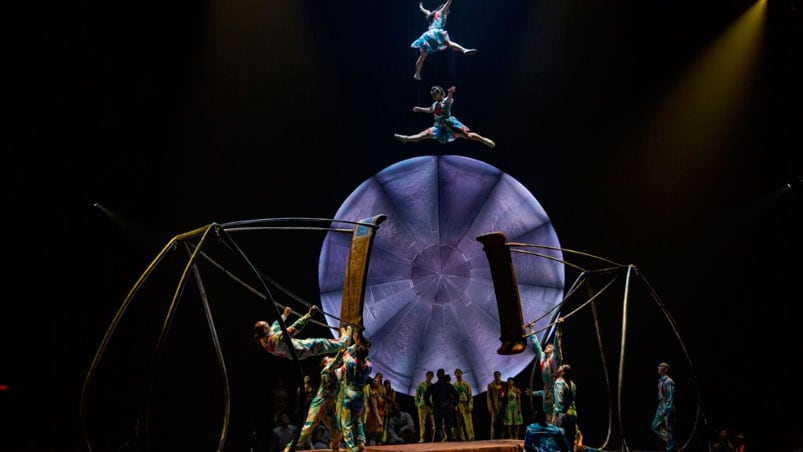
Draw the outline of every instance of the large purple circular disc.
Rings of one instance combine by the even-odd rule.
[[[381,372],[397,391],[412,395],[427,371],[442,368],[450,374],[458,367],[475,394],[482,394],[498,369],[504,378],[517,376],[535,357],[530,348],[518,355],[499,355],[500,321],[488,260],[477,236],[496,231],[502,231],[509,241],[559,247],[559,242],[548,216],[540,204],[523,185],[507,174],[483,162],[463,156],[442,155],[416,157],[393,164],[362,183],[342,204],[334,218],[357,221],[385,213],[387,219],[377,229],[368,268],[363,316],[366,336],[372,341],[371,356],[375,372]],[[564,270],[560,251],[549,251],[557,261],[519,253],[512,253],[524,320],[538,319],[561,302],[564,286]],[[323,311],[339,316],[345,271],[351,239],[347,234],[329,232],[324,241],[319,262],[319,283]],[[553,318],[548,316],[535,327],[545,326]],[[330,326],[336,329],[339,321],[329,318]]]

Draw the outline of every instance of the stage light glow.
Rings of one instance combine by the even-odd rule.
[[[718,144],[730,141],[732,126],[743,122],[751,87],[755,79],[763,43],[766,9],[764,1],[758,1],[732,24],[700,55],[668,94],[656,118],[654,129],[669,131],[664,141],[672,155],[664,156],[670,159],[685,158],[685,163],[679,167],[686,170],[718,160],[722,157],[712,152],[706,155],[705,151],[719,148]],[[662,169],[676,165],[662,165]],[[683,171],[691,177],[693,172]]]
[[[745,155],[739,151],[745,144],[755,119],[754,108],[761,98],[758,84],[765,46],[766,1],[759,1],[746,10],[719,35],[701,50],[657,98],[655,105],[648,106],[640,113],[645,122],[628,133],[628,148],[638,151],[627,155],[621,166],[627,170],[628,186],[639,186],[643,195],[660,199],[662,208],[669,212],[687,208],[686,200],[707,196],[708,190],[715,191],[716,178],[701,180],[701,175],[711,173],[717,174],[729,170],[729,166],[740,164]]]

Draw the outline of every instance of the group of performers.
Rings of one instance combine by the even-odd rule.
[[[463,379],[463,371],[457,367],[454,372],[456,380],[453,384],[450,375],[441,367],[437,372],[438,381],[432,382],[435,373],[427,371],[424,380],[416,386],[415,401],[419,419],[419,443],[447,441],[473,441],[475,437],[472,415],[473,407],[473,397],[470,384]]]
[[[323,423],[330,432],[330,446],[333,451],[338,451],[342,443],[349,452],[356,452],[364,449],[366,436],[361,416],[364,402],[364,387],[372,371],[372,366],[369,354],[370,341],[366,339],[361,329],[348,324],[340,329],[340,339],[316,338],[308,338],[300,339],[295,337],[318,308],[313,305],[307,312],[286,329],[290,340],[285,339],[279,320],[274,321],[270,326],[264,321],[257,321],[253,328],[254,341],[262,348],[275,356],[292,359],[293,352],[299,360],[314,356],[334,354],[331,356],[324,356],[321,362],[320,384],[316,393],[310,402],[305,421],[296,444],[303,444],[307,442],[318,425]],[[292,310],[288,307],[283,310],[280,321],[285,323]],[[292,440],[284,446],[284,452],[290,452],[295,448]]]
[[[304,359],[322,355],[319,387],[309,404],[305,421],[296,444],[305,444],[319,425],[323,424],[330,433],[330,448],[337,452],[342,444],[350,452],[362,451],[367,443],[363,415],[378,416],[376,410],[364,410],[366,386],[373,369],[369,355],[370,341],[365,338],[361,329],[348,324],[340,329],[340,339],[320,338],[297,338],[296,336],[319,309],[313,305],[307,313],[285,328],[290,339],[285,338],[282,328],[292,311],[289,307],[284,308],[280,318],[270,324],[264,321],[255,322],[253,329],[254,340],[261,348],[275,356],[288,359]],[[540,427],[537,422],[527,427],[525,434],[525,446],[545,437],[543,427],[553,425],[568,446],[568,450],[573,450],[576,437],[581,438],[576,422],[577,415],[575,403],[576,387],[571,378],[571,366],[562,362],[561,343],[561,327],[562,319],[558,319],[554,344],[549,343],[542,347],[535,334],[527,334],[541,374],[543,389],[531,392],[543,399],[544,425]],[[460,440],[474,440],[473,425],[470,421],[473,402],[469,385],[462,380],[462,371],[456,368],[457,384],[453,385],[440,368],[437,384],[431,384],[433,373],[428,371],[426,381],[419,385],[416,396],[420,425],[420,442],[425,442],[426,423],[439,424],[439,428],[428,429],[437,439],[454,440],[456,432]],[[520,392],[509,390],[510,380],[506,385],[501,380],[501,374],[496,370],[493,381],[488,388],[488,407],[491,418],[491,440],[500,435],[494,431],[499,416],[508,416],[509,393],[516,395],[518,421],[504,424],[521,425]],[[454,401],[448,407],[447,414],[459,416],[459,429],[449,420],[454,418],[443,413],[431,419],[429,413],[437,414],[441,399]],[[442,396],[435,390],[441,382],[448,391]],[[292,439],[284,448],[284,452],[291,452],[294,447]],[[372,424],[384,425],[384,419],[374,419]],[[508,432],[511,438],[518,436]],[[527,330],[534,326],[530,323]]]
[[[284,308],[280,319],[270,324],[264,321],[255,322],[253,329],[254,340],[262,349],[278,357],[292,359],[294,353],[299,360],[322,355],[319,387],[310,404],[297,444],[306,444],[321,423],[330,431],[330,448],[337,452],[342,444],[350,452],[362,451],[366,444],[365,423],[382,426],[385,420],[378,417],[367,422],[366,416],[380,416],[376,410],[364,410],[366,386],[373,369],[369,355],[370,341],[366,339],[361,329],[347,324],[340,331],[340,339],[295,337],[318,309],[314,304],[309,311],[286,328],[290,340],[284,337],[282,326],[292,311],[289,307]],[[529,332],[534,326],[532,322],[525,326],[530,345],[535,354],[543,388],[539,390],[526,389],[525,393],[542,397],[542,407],[534,412],[534,422],[525,428],[524,447],[526,451],[534,451],[541,447],[551,447],[545,450],[571,451],[583,450],[582,437],[577,421],[576,395],[577,388],[571,376],[572,367],[562,361],[562,317],[556,321],[555,340],[542,346],[535,332]],[[437,382],[432,384],[433,372],[427,372],[426,379],[416,389],[415,403],[418,410],[421,442],[426,442],[425,432],[431,432],[433,440],[474,440],[472,417],[473,401],[470,386],[462,380],[462,370],[454,370],[458,380],[454,385],[440,368]],[[497,371],[487,389],[488,409],[491,419],[490,438],[504,437],[499,432],[501,420],[515,415],[508,406],[518,406],[518,422],[503,422],[504,425],[521,425],[520,392],[511,390],[510,379],[506,384],[501,379],[501,373]],[[670,365],[662,362],[659,366],[658,405],[652,427],[656,434],[666,443],[667,451],[676,451],[674,432],[674,382],[669,375]],[[284,452],[291,452],[294,447],[292,440],[284,446]],[[452,404],[441,404],[440,399],[451,400]],[[509,438],[515,439],[517,435],[508,432]],[[514,396],[514,405],[508,401]]]
[[[536,355],[536,361],[544,388],[530,393],[542,397],[542,409],[534,412],[534,422],[527,427],[525,433],[525,451],[553,450],[558,451],[577,451],[592,450],[582,444],[583,437],[577,422],[577,409],[575,404],[577,388],[572,378],[572,366],[562,362],[562,328],[563,318],[556,320],[555,341],[542,347],[536,335],[529,330],[534,327],[532,322],[526,325],[527,334],[532,348]],[[667,452],[675,452],[677,448],[675,435],[674,380],[669,376],[670,364],[661,361],[657,368],[658,376],[658,404],[652,424],[652,430],[665,444]]]
[[[526,324],[526,332],[532,349],[536,356],[536,361],[543,385],[543,389],[529,392],[542,398],[542,408],[535,410],[533,423],[527,426],[525,433],[525,451],[545,450],[566,451],[582,450],[582,436],[577,421],[576,395],[577,388],[572,378],[572,366],[563,362],[562,347],[562,327],[563,319],[559,318],[556,322],[554,343],[548,343],[542,346],[536,334],[530,330],[534,328],[534,322]]]

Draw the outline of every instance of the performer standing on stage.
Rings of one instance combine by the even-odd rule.
[[[427,396],[429,388],[432,384],[432,380],[434,376],[433,371],[427,371],[425,375],[425,380],[417,385],[415,396],[415,404],[418,412],[420,436],[419,443],[425,442],[425,434],[429,426],[430,433],[428,442],[434,441],[435,430],[434,413],[431,400]]]
[[[437,369],[438,380],[430,386],[426,395],[432,401],[435,424],[435,441],[454,441],[455,412],[458,395],[450,381],[450,376],[446,374],[444,369]]]
[[[675,452],[676,450],[674,429],[675,425],[675,409],[674,405],[675,385],[674,381],[668,374],[671,368],[669,364],[665,362],[660,362],[657,369],[659,375],[658,384],[658,404],[652,424],[652,429],[662,440],[666,442],[666,452]]]
[[[291,326],[286,327],[298,359],[304,359],[313,356],[334,353],[348,345],[353,328],[349,325],[342,330],[340,339],[314,338],[296,339],[294,336],[303,329],[312,314],[318,310],[318,306],[312,305],[307,313],[295,321]],[[275,320],[270,326],[266,321],[257,321],[253,328],[253,337],[255,342],[268,352],[276,356],[292,359],[292,355],[284,339],[279,320]],[[291,307],[285,307],[281,316],[281,321],[285,322],[291,312]]]
[[[451,108],[454,101],[453,97],[456,87],[452,85],[448,90],[448,94],[441,86],[433,86],[430,91],[434,102],[430,107],[413,106],[412,112],[417,112],[434,114],[434,125],[413,135],[394,134],[394,138],[403,143],[420,141],[426,139],[435,139],[441,143],[453,142],[458,137],[480,142],[491,148],[495,148],[495,142],[472,131],[455,117],[451,113]]]
[[[421,80],[421,70],[424,62],[428,55],[449,48],[467,55],[471,55],[477,53],[476,49],[467,49],[451,40],[446,29],[446,23],[450,10],[452,0],[448,0],[435,9],[431,11],[424,8],[423,3],[419,3],[419,9],[426,17],[428,24],[428,29],[418,38],[410,46],[419,49],[419,55],[415,64],[415,68],[414,79]]]
[[[316,393],[309,405],[305,423],[302,428],[297,444],[304,445],[319,424],[324,423],[330,434],[330,446],[333,450],[338,449],[341,437],[340,426],[336,411],[336,400],[339,389],[339,383],[334,371],[343,364],[344,349],[340,349],[334,357],[326,356],[321,361],[320,383]],[[287,444],[283,452],[290,452],[292,444]]]
[[[554,409],[553,418],[555,425],[563,429],[567,442],[570,446],[570,450],[574,450],[575,439],[577,428],[576,386],[572,378],[572,367],[568,364],[563,364],[558,367],[554,384]]]
[[[502,435],[502,428],[503,412],[506,395],[506,384],[501,379],[501,372],[497,370],[493,373],[494,380],[488,384],[486,396],[487,400],[487,407],[490,419],[490,432],[489,439],[500,439]]]
[[[365,385],[363,394],[365,401],[365,408],[362,413],[364,428],[366,435],[366,444],[370,446],[381,445],[384,432],[384,417],[385,411],[384,398],[379,388],[384,388],[381,382],[381,374],[377,374]]]
[[[462,379],[463,373],[458,367],[454,372],[456,379],[454,387],[458,394],[457,413],[457,420],[456,427],[458,440],[463,441],[474,441],[475,438],[472,415],[473,411],[473,398],[470,384]]]
[[[555,375],[562,360],[561,342],[562,334],[561,325],[564,319],[560,318],[556,321],[555,343],[548,343],[542,348],[537,336],[534,332],[530,334],[529,330],[534,327],[534,322],[527,323],[527,334],[529,334],[531,346],[536,356],[536,362],[540,371],[543,386],[543,390],[532,391],[533,395],[542,397],[542,408],[547,417],[547,422],[554,424],[553,414],[554,408],[554,383]]]
[[[511,376],[507,380],[507,392],[504,416],[503,417],[503,424],[506,429],[506,435],[508,439],[518,439],[519,428],[523,423],[523,417],[521,409],[521,390],[515,385],[515,381]]]
[[[358,452],[365,449],[366,438],[361,413],[364,403],[364,387],[372,370],[372,365],[369,356],[370,341],[356,343],[353,353],[347,352],[344,358],[344,363],[340,371],[342,380],[339,407],[339,416],[342,436],[344,444],[349,452]]]

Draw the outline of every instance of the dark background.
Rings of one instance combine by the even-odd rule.
[[[673,362],[680,393],[682,434],[690,433],[697,406],[705,416],[696,433],[704,442],[721,426],[746,431],[760,450],[777,450],[801,424],[799,382],[801,339],[798,331],[801,210],[801,16],[799,0],[766,1],[766,18],[757,23],[758,52],[745,79],[740,75],[741,47],[719,58],[718,45],[755,3],[743,1],[635,1],[581,2],[456,0],[447,26],[454,41],[480,50],[472,57],[442,51],[425,62],[422,82],[412,80],[415,51],[408,45],[426,27],[415,2],[281,1],[225,2],[81,2],[35,7],[18,22],[23,42],[11,51],[18,83],[9,89],[15,109],[7,123],[10,138],[4,183],[7,293],[3,315],[2,440],[9,450],[78,450],[82,444],[78,419],[81,387],[100,341],[125,296],[159,250],[175,235],[214,222],[277,217],[330,217],[362,181],[393,163],[418,155],[457,154],[479,159],[503,170],[525,185],[546,209],[563,246],[637,266],[634,287],[647,280],[677,324],[678,337],[642,285],[630,302],[626,375],[622,383],[624,431],[630,448],[659,448],[649,429],[655,402],[655,365],[664,359]],[[201,312],[189,309],[178,320],[166,359],[171,370],[156,395],[161,401],[154,434],[178,450],[214,450],[222,416],[217,370]],[[299,369],[255,353],[246,335],[253,321],[274,314],[265,304],[212,285],[214,313],[226,344],[232,380],[231,450],[246,450],[251,423],[260,422],[265,380],[279,374],[295,385]],[[142,376],[167,305],[153,304],[134,312],[100,376],[100,400],[93,399],[90,424],[99,450],[114,450],[131,435]],[[589,445],[599,445],[607,432],[607,397],[616,398],[621,297],[599,305],[607,344],[612,393],[605,386],[588,309],[566,324],[565,355],[578,369],[580,422]],[[317,300],[317,257],[323,235],[270,238],[260,244],[259,265],[306,300]],[[457,85],[454,114],[474,130],[497,141],[493,151],[469,140],[399,144],[391,134],[416,132],[430,125],[430,116],[410,113],[412,105],[429,105],[429,85]],[[487,434],[483,397],[477,399],[475,423],[479,438]],[[522,387],[528,384],[529,370],[516,377]]]

